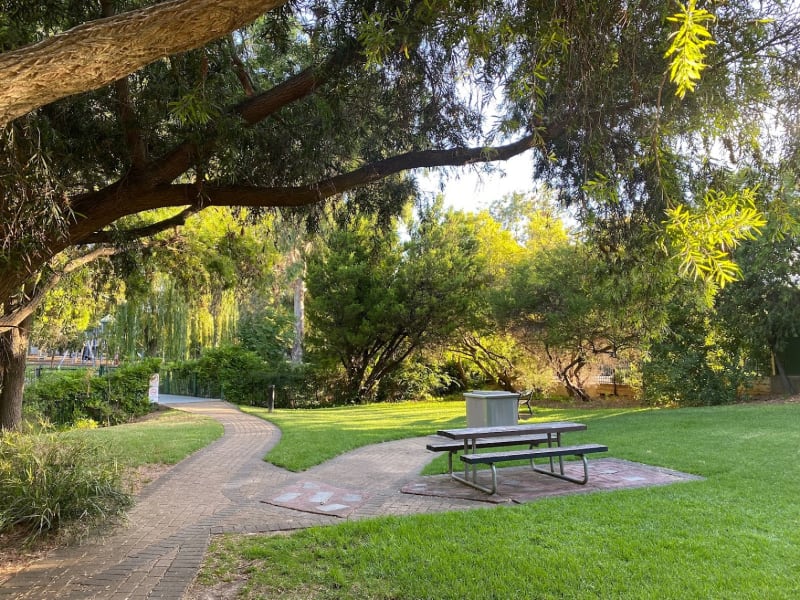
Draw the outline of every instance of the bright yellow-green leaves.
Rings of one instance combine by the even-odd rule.
[[[755,190],[747,189],[731,196],[723,192],[709,190],[698,207],[689,209],[682,204],[667,210],[664,245],[673,256],[680,261],[680,275],[705,280],[710,294],[741,276],[741,269],[731,258],[732,251],[744,240],[753,239],[767,223],[764,215],[755,207]]]
[[[670,46],[665,54],[665,58],[673,57],[670,66],[670,80],[677,85],[676,95],[683,99],[687,91],[693,92],[702,72],[707,66],[705,62],[705,49],[715,44],[711,34],[704,24],[714,21],[715,17],[708,10],[696,8],[696,0],[689,0],[685,5],[679,2],[680,11],[667,18],[670,22],[679,23],[679,29],[669,36],[672,41]]]

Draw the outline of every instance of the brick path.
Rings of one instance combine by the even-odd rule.
[[[280,436],[278,428],[221,401],[175,405],[179,409],[212,417],[224,423],[224,436],[174,467],[145,490],[130,513],[127,524],[104,539],[78,547],[60,549],[0,585],[0,599],[93,599],[158,598],[181,599],[195,576],[212,533],[231,532],[266,532],[342,522],[335,516],[301,512],[261,502],[271,493],[295,482],[313,480],[366,491],[370,497],[349,518],[473,508],[477,505],[470,500],[400,494],[399,488],[431,459],[423,438],[384,443],[357,450],[302,473],[291,473],[264,462],[262,458],[277,442]]]

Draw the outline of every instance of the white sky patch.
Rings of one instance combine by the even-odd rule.
[[[424,173],[420,174],[418,180],[420,188],[425,192],[434,195],[441,193],[444,197],[445,206],[468,212],[477,212],[488,207],[490,203],[514,192],[529,193],[536,189],[532,176],[532,163],[529,151],[497,165],[497,171],[489,173],[480,172],[470,167],[463,167],[457,172],[452,172],[445,180],[437,172]]]

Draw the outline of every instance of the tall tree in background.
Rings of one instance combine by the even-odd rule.
[[[721,293],[717,303],[717,315],[720,321],[720,327],[732,338],[738,341],[740,352],[751,358],[754,363],[751,367],[767,365],[773,360],[778,374],[782,379],[786,390],[793,391],[793,386],[785,371],[779,355],[790,339],[800,337],[800,229],[795,225],[793,233],[784,235],[785,224],[779,222],[780,216],[775,214],[763,236],[742,246],[736,254],[737,263],[742,267],[742,280]],[[783,191],[789,210],[783,217],[800,224],[800,193],[791,186]]]
[[[263,309],[268,303],[274,277],[274,268],[281,257],[268,235],[272,219],[266,218],[257,224],[248,223],[245,212],[215,207],[189,218],[183,228],[162,233],[152,238],[152,243],[142,248],[132,247],[125,253],[113,259],[117,275],[122,279],[125,301],[111,314],[115,317],[108,342],[121,357],[156,356],[166,360],[180,360],[197,357],[202,349],[233,342],[237,335],[237,325],[240,315]],[[142,215],[151,221],[165,215]]]
[[[114,251],[127,241],[183,222],[188,215],[213,205],[308,208],[347,194],[349,206],[389,215],[400,209],[413,186],[401,173],[417,168],[461,166],[503,160],[532,149],[536,173],[559,183],[565,200],[581,205],[580,214],[611,249],[644,224],[662,221],[665,207],[693,201],[692,181],[704,166],[696,154],[681,156],[676,151],[711,139],[722,115],[736,126],[759,114],[773,53],[763,51],[780,43],[784,56],[795,56],[796,24],[777,4],[757,7],[743,0],[720,5],[712,31],[717,45],[705,48],[703,83],[682,102],[665,87],[666,53],[675,25],[664,18],[677,9],[666,2],[501,2],[300,1],[291,5],[261,2],[127,2],[119,6],[143,8],[142,12],[117,14],[117,2],[103,0],[101,8],[62,0],[39,4],[8,0],[1,34],[0,77],[4,83],[6,119],[19,115],[0,132],[1,226],[3,243],[0,258],[0,343],[0,426],[13,427],[19,423],[26,326],[42,291],[72,265],[108,243]],[[133,229],[120,222],[123,217],[158,207],[179,207],[181,211],[159,223]],[[19,104],[13,96],[21,87],[10,84],[18,73],[35,84],[46,71],[58,77],[75,69],[77,74],[23,93],[31,102]],[[230,32],[261,12],[254,25],[206,44],[206,18]],[[169,28],[172,46],[150,54],[153,25]],[[498,115],[487,108],[501,92]],[[586,187],[587,178],[616,184]],[[79,25],[60,38],[44,39]],[[772,24],[758,20],[763,16],[778,17]],[[78,58],[78,68],[60,60]],[[56,95],[38,95],[49,86]]]
[[[410,226],[408,241],[402,242],[396,230],[376,228],[375,218],[359,218],[341,229],[331,232],[308,257],[308,317],[312,327],[310,337],[316,359],[339,365],[343,373],[342,392],[354,400],[365,401],[373,398],[383,378],[397,370],[410,355],[421,348],[442,344],[461,325],[469,322],[474,312],[474,290],[479,289],[489,280],[478,250],[478,240],[473,229],[462,219],[435,206]]]

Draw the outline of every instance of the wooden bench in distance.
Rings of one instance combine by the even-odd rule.
[[[518,460],[530,460],[532,469],[536,472],[552,476],[582,485],[588,481],[588,464],[586,458],[587,454],[609,451],[608,447],[600,444],[583,444],[581,445],[565,446],[542,448],[533,448],[526,450],[518,450],[461,455],[460,459],[469,465],[487,464],[491,467],[492,475],[492,484],[491,489],[480,485],[473,481],[458,479],[472,486],[492,494],[497,492],[497,480],[496,463]],[[565,456],[576,456],[581,458],[583,464],[584,474],[583,478],[579,479],[568,476],[563,473],[563,464],[561,464],[559,472],[554,471],[552,461],[549,470],[538,468],[534,462],[536,458],[551,458],[556,457],[561,458]]]
[[[509,437],[477,439],[474,447],[479,448],[499,447],[518,445],[528,445],[532,448],[538,444],[548,443],[548,434],[527,434],[529,435],[507,436]],[[448,451],[448,468],[451,475],[453,471],[453,455],[464,450],[464,445],[463,441],[455,440],[445,440],[447,441],[427,443],[426,447],[429,451],[438,452]]]

